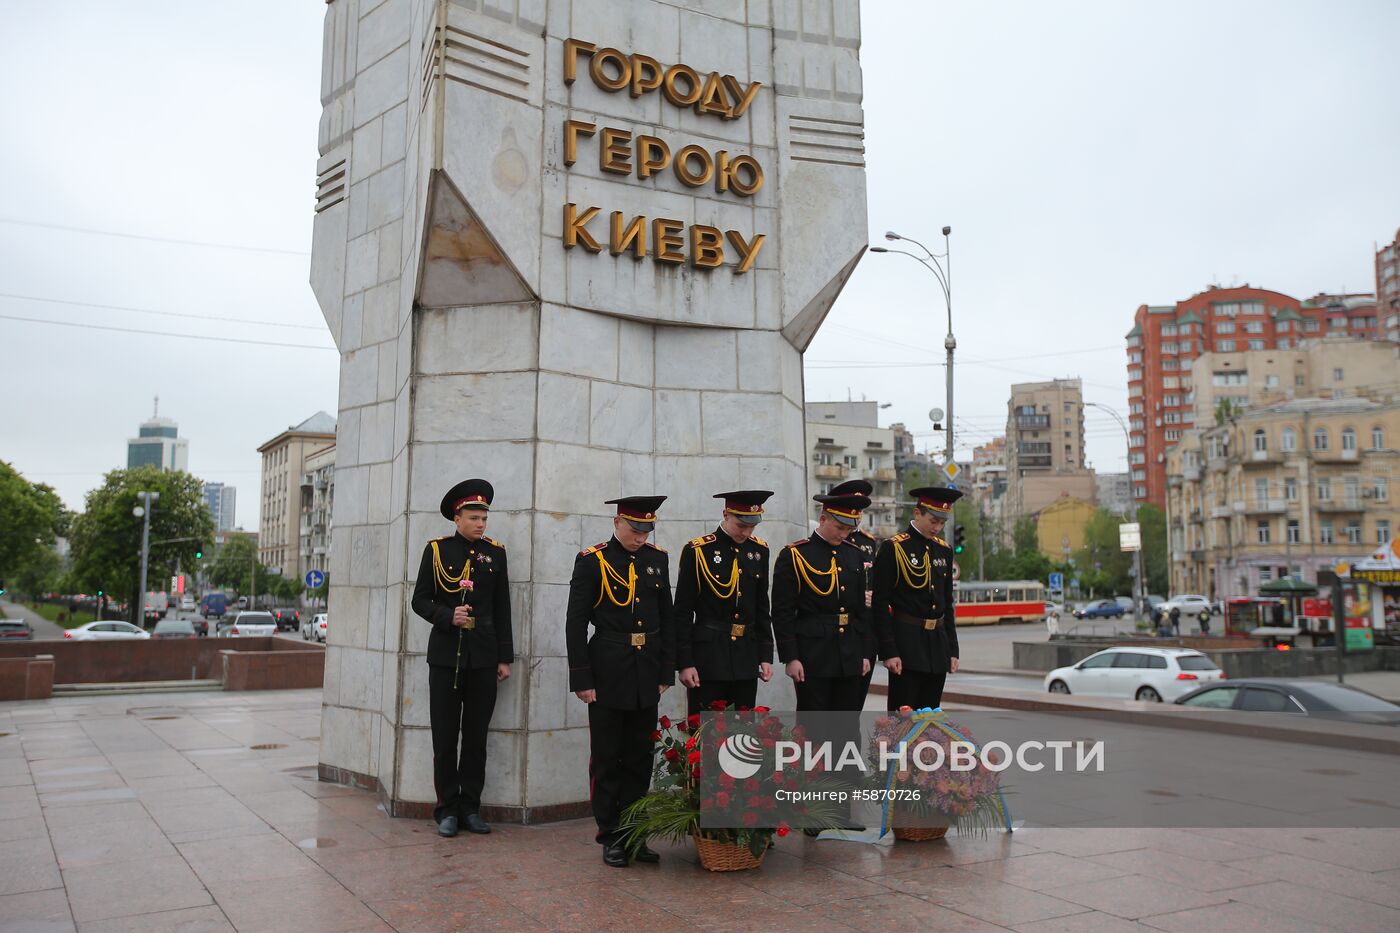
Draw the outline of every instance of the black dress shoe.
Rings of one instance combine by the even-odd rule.
[[[641,863],[654,864],[660,862],[660,855],[642,842],[633,855],[634,860]]]
[[[458,817],[449,815],[444,817],[438,821],[437,828],[438,834],[443,837],[455,837],[458,833]]]
[[[469,813],[464,816],[462,821],[465,823],[465,828],[470,832],[476,834],[487,834],[491,832],[491,827],[476,813]]]
[[[628,859],[625,849],[619,845],[605,845],[603,848],[603,860],[605,864],[611,867],[616,867],[623,868],[628,867]]]

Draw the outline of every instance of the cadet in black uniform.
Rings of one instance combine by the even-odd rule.
[[[878,548],[877,540],[861,528],[856,526],[846,539],[862,551],[865,576],[865,606],[872,606],[873,568]],[[843,495],[856,494],[870,497],[873,491],[873,485],[867,480],[858,478],[845,481],[832,487],[829,494],[834,495]],[[873,666],[871,671],[865,675],[864,680],[867,694],[874,673]]]
[[[927,487],[910,491],[916,502],[910,529],[883,543],[876,560],[873,610],[881,657],[890,674],[887,709],[892,712],[903,706],[937,708],[941,703],[946,676],[958,669],[959,648],[956,630],[952,548],[939,536],[961,492],[955,489]]]
[[[621,811],[648,791],[653,767],[652,732],[657,728],[659,696],[674,683],[674,639],[668,557],[665,551],[647,542],[664,496],[636,496],[607,501],[617,507],[613,537],[578,554],[571,579],[566,621],[566,640],[570,671],[570,688],[589,708],[591,802],[606,865],[626,868],[628,860],[618,829]],[[637,861],[656,862],[660,857],[644,843],[636,853]]]
[[[434,814],[440,836],[456,836],[460,821],[473,834],[491,832],[478,813],[485,776],[487,732],[496,701],[498,683],[509,678],[514,657],[506,548],[484,534],[494,490],[485,479],[469,479],[454,486],[443,499],[439,511],[458,528],[454,535],[434,539],[425,547],[412,598],[412,610],[433,625],[427,648],[436,802]]]
[[[863,553],[846,539],[858,524],[860,512],[871,503],[865,495],[813,496],[823,506],[816,534],[782,548],[773,569],[772,612],[777,652],[795,686],[798,711],[861,710],[876,647],[865,602]]]
[[[676,655],[681,684],[687,687],[688,713],[693,714],[708,709],[713,700],[752,708],[756,702],[757,680],[770,681],[772,674],[773,639],[769,603],[769,548],[754,532],[763,515],[763,504],[773,493],[766,490],[742,490],[714,495],[725,500],[723,520],[715,532],[692,540],[683,549],[679,558],[675,600]]]

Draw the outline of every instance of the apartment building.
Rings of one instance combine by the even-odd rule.
[[[1400,230],[1397,230],[1395,240],[1377,250],[1375,261],[1377,313],[1380,336],[1393,341],[1400,341]]]
[[[878,427],[879,403],[872,401],[853,402],[815,402],[805,404],[806,433],[809,450],[808,495],[825,494],[835,485],[852,478],[865,478],[873,487],[871,507],[866,510],[862,528],[879,540],[898,532],[899,499],[903,491],[898,488],[895,464],[895,433],[893,429]],[[819,504],[811,503],[810,519],[815,520],[820,510]]]
[[[1245,411],[1223,425],[1189,431],[1167,454],[1168,493],[1167,504],[1172,590],[1224,598],[1253,594],[1261,584],[1287,575],[1315,582],[1318,569],[1329,569],[1338,560],[1359,558],[1392,539],[1400,525],[1400,440],[1400,401],[1345,397],[1299,399]]]
[[[1057,379],[1052,381],[1012,385],[1009,402],[1005,446],[1006,470],[1006,501],[1003,509],[1005,524],[1010,527],[1022,516],[1034,514],[1062,497],[1070,497],[1093,502],[1095,498],[1094,473],[1084,466],[1084,430],[1082,384],[1080,379]]]
[[[1332,336],[1375,339],[1378,333],[1376,297],[1362,294],[1332,295],[1320,294],[1304,302],[1275,291],[1248,286],[1223,288],[1218,285],[1169,306],[1139,306],[1126,340],[1131,432],[1130,467],[1135,501],[1164,506],[1167,486],[1166,450],[1180,441],[1184,433],[1196,427],[1192,362],[1202,354],[1296,349],[1300,340]]]
[[[300,560],[300,537],[302,502],[301,486],[307,458],[312,454],[334,444],[336,423],[333,417],[322,411],[280,433],[258,448],[262,461],[259,537],[259,561],[266,566],[277,569],[286,576],[300,576],[305,573]]]
[[[299,546],[300,570],[303,575],[310,570],[328,571],[329,549],[333,525],[333,507],[335,484],[336,447],[333,443],[312,453],[305,458],[301,480],[301,510],[299,530]]]

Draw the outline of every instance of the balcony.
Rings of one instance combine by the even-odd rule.
[[[1221,456],[1207,458],[1206,469],[1209,471],[1222,471],[1228,468],[1229,464],[1228,458]]]
[[[1191,509],[1189,516],[1189,520],[1193,522],[1200,522],[1202,519],[1202,508],[1196,507]]]
[[[1050,426],[1050,419],[1048,415],[1018,415],[1015,420],[1016,426],[1019,430],[1037,430],[1048,429]]]
[[[849,473],[849,468],[843,464],[817,464],[814,468],[814,476],[820,480],[842,480],[846,479]]]
[[[1280,514],[1286,511],[1287,502],[1282,498],[1272,498],[1260,499],[1256,498],[1245,504],[1242,511],[1248,514]]]
[[[1356,463],[1360,457],[1357,449],[1339,449],[1319,450],[1313,449],[1312,458],[1315,462],[1324,463]]]
[[[1316,500],[1314,506],[1317,511],[1325,513],[1359,513],[1366,510],[1366,506],[1361,498],[1348,498],[1339,500]]]
[[[1213,519],[1217,519],[1228,518],[1232,515],[1234,510],[1229,505],[1218,505],[1210,508],[1209,517]]]
[[[1040,468],[1050,468],[1052,465],[1052,459],[1050,455],[1029,455],[1018,457],[1018,466],[1023,469]]]
[[[1275,449],[1269,450],[1251,450],[1248,455],[1243,461],[1243,465],[1276,465],[1284,462],[1283,452]]]
[[[896,480],[896,471],[892,468],[882,468],[874,471],[870,478],[874,480],[884,482]]]
[[[1201,470],[1199,466],[1186,466],[1182,468],[1181,476],[1183,480],[1190,482],[1196,482],[1200,480],[1201,476]]]
[[[1206,558],[1206,553],[1204,549],[1194,549],[1190,551],[1190,557],[1193,563],[1204,563]]]

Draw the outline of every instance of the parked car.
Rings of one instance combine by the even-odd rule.
[[[240,596],[237,600],[236,606],[240,610],[246,610],[248,607],[248,596]]]
[[[1173,608],[1179,609],[1181,618],[1196,617],[1207,623],[1212,612],[1210,601],[1203,596],[1192,594],[1183,594],[1172,597],[1158,607],[1164,615],[1169,615]]]
[[[293,608],[275,608],[271,611],[276,623],[278,631],[294,631],[300,628],[300,612]]]
[[[195,611],[197,608],[197,602],[192,595],[187,594],[181,598],[179,610],[184,611]]]
[[[1072,614],[1077,618],[1081,619],[1098,618],[1122,618],[1127,610],[1114,599],[1102,599],[1086,603],[1074,609]]]
[[[1201,709],[1228,709],[1246,711],[1280,712],[1320,719],[1387,725],[1400,725],[1400,706],[1348,685],[1314,681],[1259,678],[1244,680],[1233,680],[1198,688],[1174,700],[1177,705]]]
[[[1192,649],[1118,647],[1097,652],[1075,665],[1056,669],[1045,675],[1044,682],[1047,691],[1053,693],[1113,697],[1154,702],[1174,700],[1208,681],[1222,680],[1225,676],[1208,657]]]
[[[142,640],[151,638],[151,634],[144,629],[123,621],[108,620],[91,622],[65,631],[64,638],[68,640]]]
[[[268,636],[276,635],[277,629],[277,622],[269,611],[245,611],[239,613],[230,619],[221,620],[217,625],[216,634],[229,637]]]
[[[1117,596],[1113,599],[1124,609],[1125,613],[1134,613],[1134,603],[1132,597],[1128,596]]]
[[[325,644],[327,631],[327,613],[317,613],[309,620],[301,625],[301,633],[304,640],[315,640]]]
[[[25,640],[33,638],[33,632],[27,621],[20,619],[0,619],[0,641]]]
[[[194,626],[190,620],[177,618],[166,618],[157,623],[151,635],[155,639],[178,638],[185,638],[192,639],[198,637]]]
[[[197,636],[202,637],[207,637],[209,633],[209,623],[207,619],[196,615],[188,620],[192,625]]]

